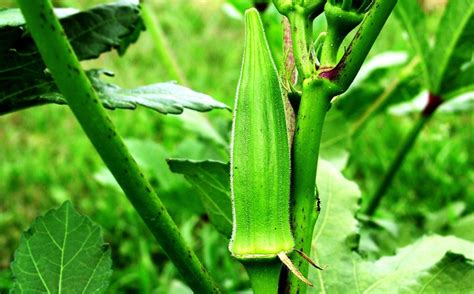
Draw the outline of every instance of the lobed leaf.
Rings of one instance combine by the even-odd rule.
[[[447,253],[444,258],[440,261],[418,280],[417,285],[411,287],[408,293],[439,293],[441,289],[445,293],[469,293],[474,290],[474,286],[472,281],[474,281],[474,268],[472,264],[469,264],[469,260],[462,255]]]
[[[111,266],[112,262],[110,247],[104,243],[99,226],[93,223],[88,217],[82,216],[74,210],[70,202],[65,202],[60,208],[49,211],[45,216],[37,218],[28,231],[23,234],[19,247],[15,253],[15,258],[11,266],[15,281],[12,293],[101,293],[106,290],[112,273]]]
[[[124,89],[114,84],[105,81],[101,79],[101,74],[111,74],[103,70],[88,70],[87,74],[104,107],[111,109],[135,109],[139,105],[149,108],[164,114],[181,114],[185,108],[200,111],[208,111],[214,109],[228,109],[228,106],[215,100],[209,96],[179,85],[174,82],[167,82],[154,84],[131,89]],[[32,81],[31,87],[9,93],[4,96],[0,96],[0,114],[8,113],[20,110],[24,108],[42,105],[51,103],[60,104],[67,104],[66,100],[59,91],[51,76],[47,73],[45,73],[41,82],[38,80]],[[19,86],[12,86],[16,89]],[[9,91],[8,87],[5,91]]]
[[[26,30],[23,18],[18,9],[0,10],[0,114],[6,113],[27,107],[52,102],[58,103],[61,99],[56,93],[58,92],[54,83],[44,64],[31,36]],[[56,11],[61,18],[61,23],[76,54],[80,60],[96,58],[103,53],[116,48],[122,54],[129,45],[135,41],[143,27],[139,9],[137,5],[122,3],[98,6],[87,11],[77,13],[74,11],[61,9]]]
[[[314,271],[310,277],[312,281],[316,282],[315,292],[324,293],[420,293],[420,287],[426,286],[428,279],[433,285],[442,283],[445,278],[455,276],[456,269],[463,268],[470,274],[474,269],[472,262],[474,258],[474,243],[454,237],[428,236],[422,238],[413,244],[398,250],[396,255],[384,257],[374,261],[367,260],[361,255],[355,251],[358,246],[358,223],[355,216],[359,206],[360,192],[354,183],[344,178],[338,170],[325,161],[321,159],[317,180],[321,204],[321,212],[316,225],[313,243],[313,259],[320,265],[328,267],[323,271]],[[474,290],[468,279],[459,282],[458,289]],[[446,259],[452,262],[450,252],[461,256],[462,265],[457,263],[446,263]],[[443,275],[439,270],[441,264],[443,269]],[[471,263],[464,262],[469,259]]]
[[[139,105],[147,107],[164,114],[181,114],[185,108],[200,111],[209,111],[213,109],[229,109],[228,106],[215,100],[209,96],[179,85],[174,82],[168,82],[153,84],[131,89],[124,89],[118,86],[104,81],[99,78],[102,71],[99,70],[95,71],[89,71],[89,77],[104,106],[110,109],[120,108],[125,109],[134,109]]]

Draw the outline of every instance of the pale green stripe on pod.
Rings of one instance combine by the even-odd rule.
[[[231,187],[233,206],[233,231],[229,248],[233,256],[240,259],[272,258],[283,252],[292,252],[294,244],[290,226],[289,215],[290,176],[290,156],[285,115],[284,100],[276,67],[273,61],[258,12],[254,9],[248,9],[245,14],[245,45],[243,61],[235,105],[233,124],[231,154]]]

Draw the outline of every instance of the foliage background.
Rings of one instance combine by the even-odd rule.
[[[171,289],[186,291],[175,271],[119,190],[110,185],[106,174],[96,175],[104,166],[66,106],[47,105],[0,117],[0,293],[9,283],[9,267],[22,230],[26,229],[36,216],[68,199],[72,200],[77,209],[104,227],[105,241],[111,243],[114,260],[114,274],[109,293],[132,291],[165,293]],[[394,248],[410,243],[424,232],[453,233],[474,242],[474,205],[474,140],[473,135],[474,119],[472,111],[461,113],[437,113],[421,135],[397,176],[384,201],[379,215],[397,225],[400,235],[396,238],[387,233],[378,235],[378,245],[384,253],[393,253]],[[184,200],[170,209],[184,234],[219,281],[229,290],[242,290],[248,287],[243,270],[228,257],[226,241],[209,226],[207,219],[194,213],[200,209],[185,198],[194,196],[189,185],[178,176],[163,180],[158,174],[167,172],[162,158],[168,157],[209,158],[227,160],[225,149],[209,142],[201,133],[189,130],[192,126],[177,117],[161,115],[144,108],[134,111],[114,111],[110,114],[120,133],[131,140],[132,150],[139,154],[155,154],[147,171],[157,189],[169,197]],[[243,39],[243,23],[225,12],[223,0],[165,1],[150,1],[168,39],[168,42],[190,86],[232,106],[240,68]],[[347,177],[356,181],[365,195],[371,194],[414,120],[414,115],[393,116],[385,112],[372,120],[358,138],[352,142],[348,168],[344,172]],[[169,80],[167,73],[156,56],[150,36],[145,31],[122,59],[114,52],[102,56],[99,60],[83,63],[87,68],[102,67],[116,72],[115,82],[124,88]],[[390,50],[410,50],[400,26],[392,16],[371,52],[371,56]],[[205,114],[226,141],[229,137],[231,114],[223,110]],[[90,7],[104,2],[97,0],[65,0],[55,2],[56,6]],[[426,0],[431,18],[430,31],[435,30],[443,6]],[[278,23],[271,28],[276,56],[282,56]],[[182,187],[192,192],[175,195]],[[8,7],[14,7],[13,1],[2,1]]]

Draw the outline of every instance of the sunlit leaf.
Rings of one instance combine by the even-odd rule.
[[[90,71],[89,76],[104,106],[111,109],[119,108],[130,109],[134,109],[139,105],[147,107],[161,113],[180,114],[185,108],[200,111],[208,111],[214,109],[228,109],[228,106],[215,100],[211,97],[207,95],[193,91],[174,82],[168,82],[153,84],[131,89],[124,89],[116,85],[104,81],[99,78],[101,73],[100,71]]]
[[[314,292],[319,293],[416,293],[422,286],[440,284],[447,278],[453,278],[458,269],[462,268],[470,272],[474,270],[472,262],[474,258],[474,243],[469,242],[455,237],[431,236],[424,237],[413,244],[402,248],[397,251],[396,255],[383,257],[374,261],[367,260],[357,252],[358,223],[355,217],[359,207],[360,193],[356,185],[343,177],[338,170],[323,160],[320,163],[317,181],[320,194],[321,206],[321,212],[316,225],[313,241],[313,259],[320,265],[328,267],[322,271],[312,271],[311,280],[316,283]],[[472,290],[472,283],[466,279],[461,279],[457,285],[451,283],[450,287],[460,293],[467,289]],[[463,262],[460,264],[451,262],[449,252],[462,256],[457,262]],[[443,268],[443,274],[437,274],[441,264]],[[432,281],[427,285],[427,279]]]

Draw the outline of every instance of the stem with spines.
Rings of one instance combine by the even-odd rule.
[[[130,201],[176,267],[192,289],[199,293],[212,293],[218,291],[208,272],[204,269],[194,252],[187,246],[178,229],[162,203],[130,154],[112,122],[99,102],[98,97],[81,67],[54,12],[50,0],[16,0],[25,18],[29,31],[32,35],[42,57],[51,73],[61,92],[67,100],[72,111],[97,151],[120,185]]]

